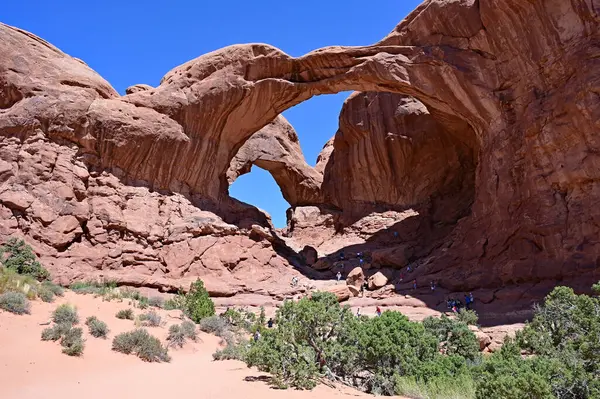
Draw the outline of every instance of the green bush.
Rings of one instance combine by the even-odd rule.
[[[458,312],[457,316],[457,320],[462,322],[468,325],[472,325],[476,326],[478,322],[478,317],[477,313],[473,310],[462,309]]]
[[[164,310],[176,310],[174,309],[184,310],[185,308],[185,294],[184,294],[180,292],[175,296],[166,300],[163,305]]]
[[[405,377],[396,376],[394,383],[395,394],[411,398],[444,399],[471,399],[475,398],[475,383],[472,377],[468,374],[463,374],[458,376],[442,376],[433,378],[425,382],[417,380],[414,376]],[[485,399],[494,399],[492,397]]]
[[[62,304],[56,308],[52,315],[52,321],[57,324],[61,324],[65,323],[73,325],[78,324],[79,318],[76,308],[70,305],[66,304]]]
[[[189,292],[185,295],[184,304],[184,311],[188,317],[190,317],[195,323],[199,323],[204,318],[212,316],[215,314],[214,304],[204,286],[202,280],[198,279],[197,281],[191,284]]]
[[[143,326],[157,327],[161,325],[161,320],[162,322],[161,316],[157,313],[152,310],[144,314],[139,315],[139,319],[142,323]]]
[[[134,354],[141,358],[142,360],[150,362],[170,362],[170,357],[167,348],[164,347],[158,339],[152,336],[144,329],[138,329],[133,331],[120,334],[113,339],[112,350],[126,354]]]
[[[37,294],[38,297],[44,302],[50,303],[54,301],[54,296],[55,298],[54,292],[50,289],[44,286],[41,286]]]
[[[44,341],[56,341],[62,338],[73,326],[69,323],[62,323],[60,324],[55,324],[51,327],[46,328],[42,331],[41,338]]]
[[[116,314],[116,318],[121,319],[134,320],[134,315],[133,310],[129,308],[130,309],[125,309],[119,310]]]
[[[137,307],[142,310],[147,309],[149,306],[149,298],[144,296],[140,296],[138,299]]]
[[[117,283],[114,281],[97,281],[90,280],[86,281],[81,281],[72,283],[69,287],[71,290],[79,294],[92,294],[96,295],[101,296],[107,295],[108,293],[113,292],[117,289]]]
[[[63,347],[62,352],[70,356],[79,356],[83,353],[84,347],[84,341],[82,337],[82,328],[70,328],[63,336],[60,342]]]
[[[99,338],[107,338],[109,331],[106,323],[100,320],[95,316],[89,316],[86,320],[85,324],[88,326],[90,334],[94,337]]]
[[[428,317],[423,321],[423,325],[427,331],[431,333],[440,342],[445,353],[449,355],[459,355],[474,362],[479,356],[479,343],[477,338],[473,332],[469,330],[468,325],[461,321],[451,319],[444,315],[440,317]]]
[[[249,342],[242,342],[238,343],[227,344],[223,349],[217,350],[213,355],[213,360],[236,360],[245,361],[247,352],[250,345]]]
[[[19,315],[26,314],[30,314],[30,304],[27,298],[23,293],[17,292],[6,292],[0,295],[0,309]]]
[[[50,276],[49,272],[36,260],[36,257],[31,247],[25,243],[25,241],[12,237],[2,246],[0,246],[0,259],[4,267],[15,270],[18,274],[31,275],[40,281],[47,280]]]

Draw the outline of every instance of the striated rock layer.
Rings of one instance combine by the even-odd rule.
[[[555,1],[539,0],[430,0],[423,3],[378,44],[362,47],[327,47],[295,59],[264,43],[233,46],[202,56],[168,72],[157,87],[133,85],[122,98],[89,67],[29,33],[0,24],[0,240],[13,233],[27,236],[53,272],[66,278],[96,273],[127,276],[130,283],[169,286],[143,277],[178,279],[207,274],[228,285],[240,270],[240,281],[255,284],[289,272],[290,249],[269,231],[269,221],[259,212],[229,199],[228,183],[254,163],[272,172],[292,206],[290,235],[304,224],[307,228],[322,224],[340,237],[350,225],[362,243],[397,249],[378,257],[392,268],[409,261],[419,266],[414,275],[420,279],[436,279],[443,288],[459,290],[519,284],[528,292],[542,292],[554,281],[587,284],[600,277],[599,210],[600,146],[600,33],[597,3],[590,0]],[[282,111],[317,94],[361,90],[346,103],[338,133],[314,170],[305,166],[293,135],[280,118],[268,126]],[[379,212],[389,209],[394,225],[370,223],[365,208]],[[397,233],[380,241],[379,228]],[[261,154],[254,140],[270,150]],[[504,296],[514,301],[513,290]]]

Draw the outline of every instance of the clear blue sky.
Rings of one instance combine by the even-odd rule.
[[[389,33],[422,0],[380,0],[369,2],[362,0],[247,1],[233,0],[209,1],[205,0],[167,1],[113,0],[91,1],[57,0],[53,1],[31,0],[12,1],[4,0],[0,9],[0,21],[33,32],[71,55],[82,59],[105,78],[122,94],[131,84],[144,83],[156,86],[167,71],[176,66],[200,55],[231,44],[259,42],[273,44],[292,56],[300,56],[314,49],[329,45],[367,45],[377,41]],[[307,162],[312,165],[325,142],[336,133],[341,106],[348,93],[316,97],[283,113],[298,133]],[[252,172],[238,179],[230,189],[231,195],[269,212],[277,228],[285,226],[285,212],[288,207],[271,175],[254,166]]]

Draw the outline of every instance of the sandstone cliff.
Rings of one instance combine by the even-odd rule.
[[[129,283],[170,287],[183,277],[206,276],[218,285],[240,276],[230,291],[261,290],[247,285],[277,280],[295,260],[284,244],[270,232],[265,216],[232,200],[227,196],[228,170],[238,174],[250,162],[272,171],[292,205],[318,205],[315,217],[324,218],[338,236],[350,225],[360,242],[393,249],[395,256],[378,256],[392,267],[399,258],[420,265],[414,274],[420,279],[436,279],[447,289],[458,290],[518,284],[532,296],[557,281],[586,285],[599,278],[600,252],[598,218],[600,143],[596,137],[600,127],[600,35],[597,3],[590,0],[555,1],[533,0],[430,0],[423,3],[379,43],[364,47],[328,47],[295,59],[271,46],[260,44],[233,46],[202,56],[170,71],[156,89],[138,84],[121,97],[89,67],[33,35],[5,25],[0,25],[0,240],[15,233],[26,236],[53,272],[67,279],[90,274],[122,276]],[[286,109],[315,95],[346,90],[363,91],[348,100],[328,161],[315,170],[304,168],[296,148],[282,146],[281,156],[257,153],[248,139]],[[396,213],[380,234],[360,219],[363,205],[373,203],[378,213],[387,208]]]

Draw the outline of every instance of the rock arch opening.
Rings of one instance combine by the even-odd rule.
[[[260,167],[254,167],[250,166],[250,170],[246,173],[238,177],[231,185],[229,191],[230,196],[237,200],[253,206],[267,213],[271,217],[271,222],[275,228],[282,228],[286,227],[286,212],[289,207],[289,203],[284,199],[281,193],[281,189],[268,171]]]

